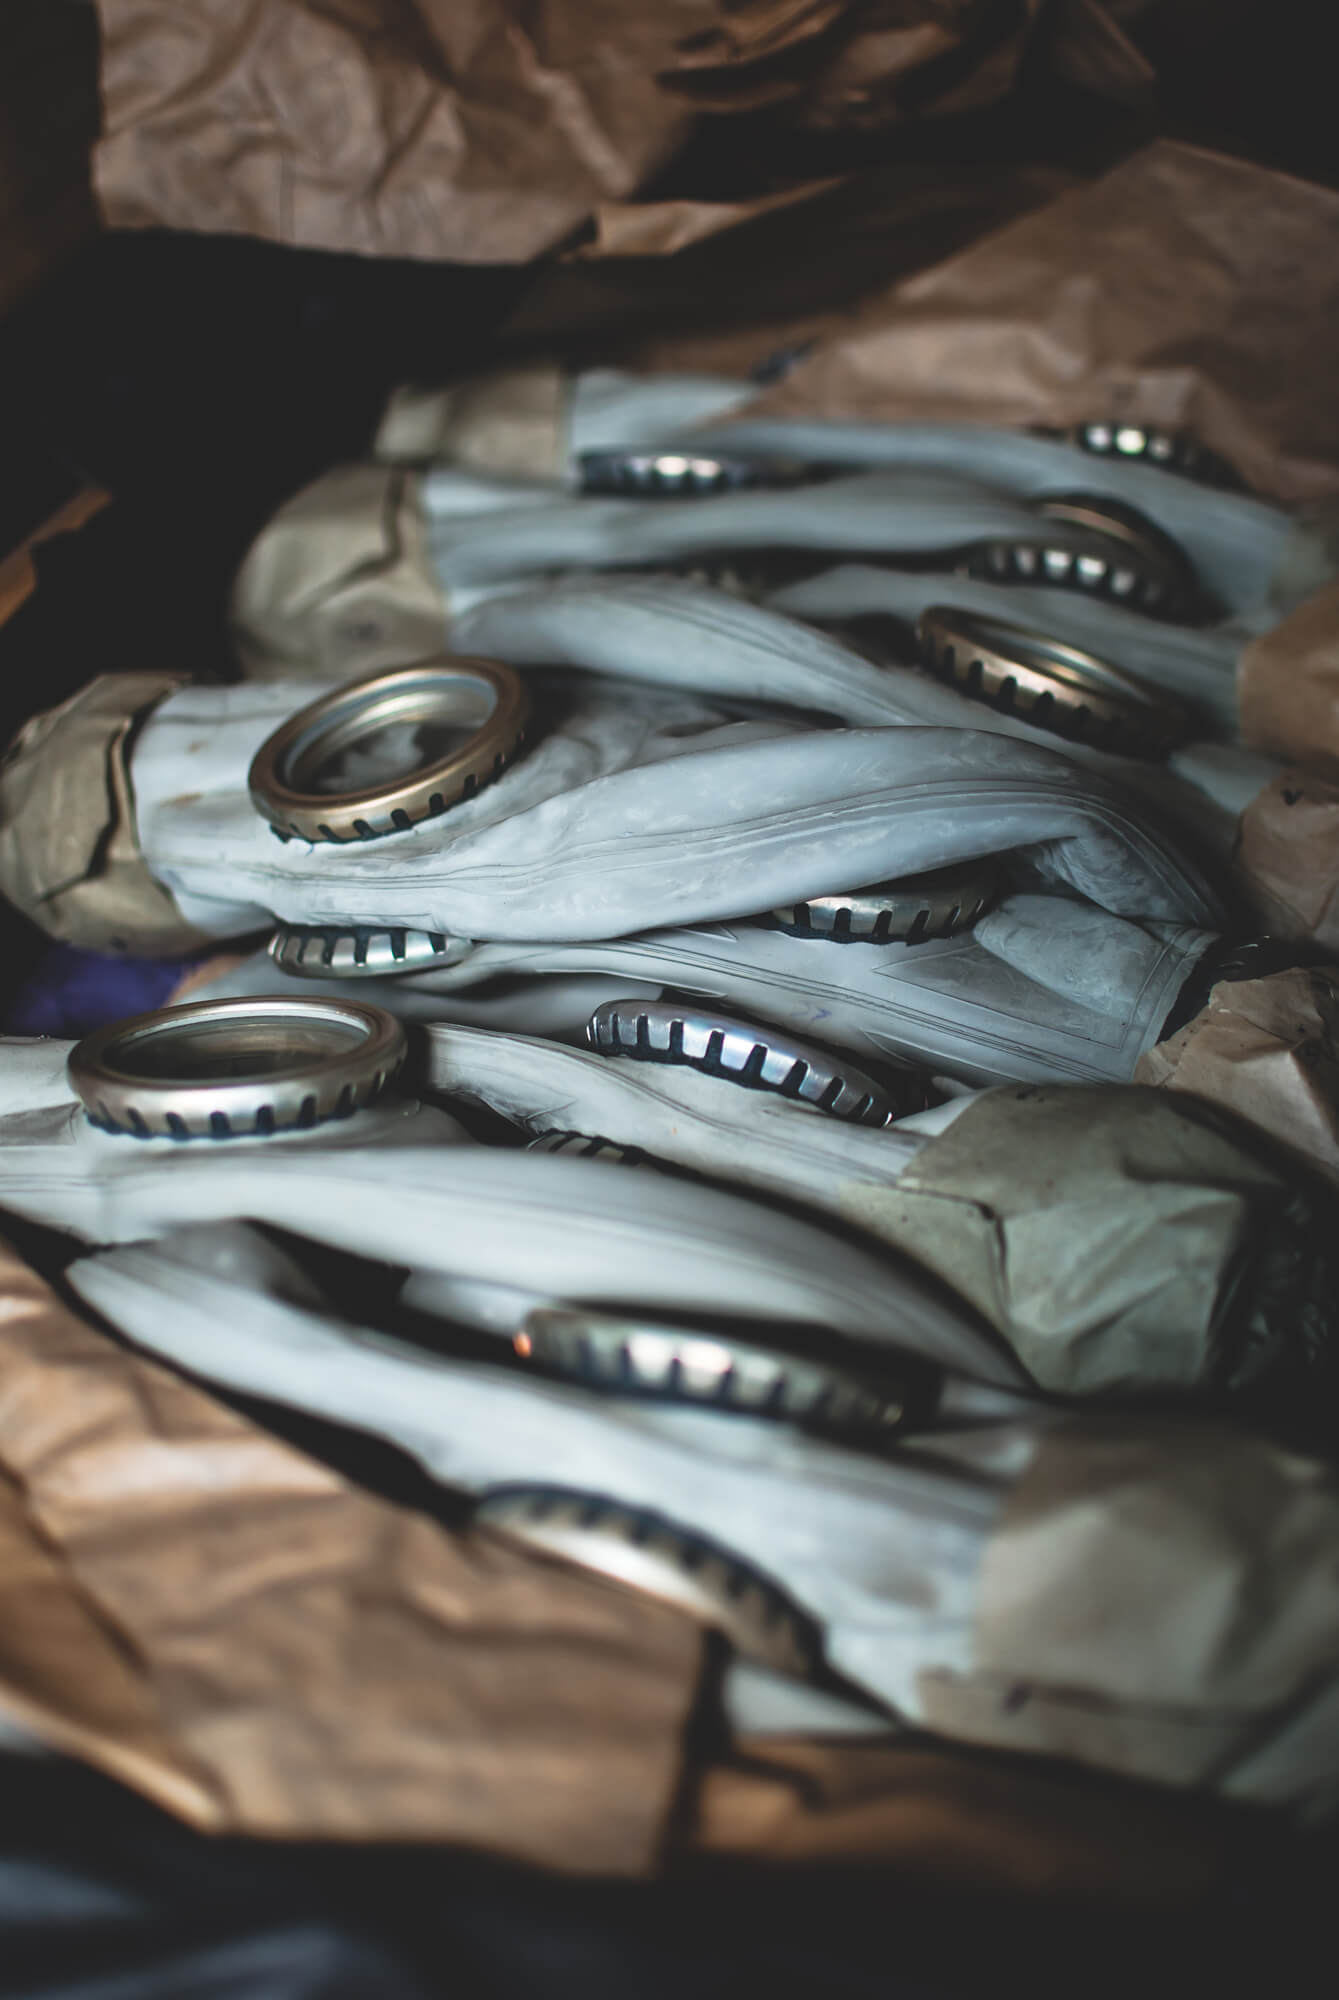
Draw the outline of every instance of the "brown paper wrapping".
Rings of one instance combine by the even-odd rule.
[[[706,1771],[695,1793],[694,1850],[714,1860],[762,1860],[773,1865],[875,1866],[896,1872],[897,1884],[929,1894],[1007,1896],[1045,1920],[1091,1905],[1134,1913],[1187,1910],[1213,1897],[1289,1840],[1279,1826],[1201,1798],[1115,1784],[1035,1762],[989,1756],[916,1738],[878,1742],[763,1739],[739,1744],[737,1760]]]
[[[797,349],[844,326],[848,314],[872,292],[955,253],[981,235],[1072,186],[1074,177],[1054,167],[901,160],[825,186],[740,203],[674,202],[627,204],[596,212],[594,241],[543,267],[498,336],[502,349],[568,351],[580,362],[746,375],[779,352]]]
[[[429,558],[416,477],[396,467],[361,464],[335,468],[298,493],[268,522],[248,552],[235,581],[231,609],[232,633],[243,676],[254,679],[339,678],[423,659],[444,650],[448,605]]]
[[[688,247],[783,210],[795,208],[845,185],[841,179],[831,178],[748,200],[675,199],[656,202],[602,203],[590,217],[590,234],[564,253],[568,261],[590,261],[617,258],[649,258],[675,255]]]
[[[1304,1708],[1333,1695],[1339,1667],[1339,1493],[1331,1467],[1226,1427],[1145,1420],[1137,1429],[1100,1421],[1050,1431],[1006,1503],[983,1560],[970,1670],[925,1672],[919,1684],[928,1726],[968,1741],[1056,1756],[1171,1785],[1222,1787]],[[1263,1794],[1305,1802],[1314,1789],[1334,1793],[1335,1769],[1304,1762]]]
[[[934,1271],[1000,1330],[1039,1385],[1050,1392],[1083,1395],[1146,1392],[1151,1384],[1202,1385],[1217,1373],[1223,1301],[1239,1283],[1242,1256],[1286,1191],[1279,1173],[1227,1133],[1147,1090],[1121,1086],[1004,1086],[984,1094],[921,1150],[892,1187],[850,1182],[838,1190],[846,1217]]]
[[[562,240],[600,200],[624,198],[670,154],[688,129],[691,112],[656,86],[656,72],[673,61],[675,38],[710,27],[718,12],[713,0],[673,0],[653,6],[621,0],[548,0],[538,8],[513,0],[421,0],[413,8],[347,0],[336,10],[312,0],[271,0],[240,15],[230,0],[98,0],[103,34],[104,136],[94,155],[95,189],[109,224],[246,234],[298,245],[375,255],[492,263],[527,261]]]
[[[1208,1005],[1174,1036],[1144,1054],[1136,1071],[1136,1082],[1189,1093],[1221,1105],[1255,1125],[1334,1179],[1339,1181],[1339,967],[1289,969],[1261,979],[1221,983],[1214,988]]]
[[[138,841],[129,766],[131,748],[139,727],[158,702],[183,683],[173,676],[146,673],[101,675],[69,700],[26,723],[0,769],[0,891],[47,934],[89,950],[164,957],[197,948],[207,937],[185,921],[168,891],[148,871]]]
[[[424,0],[393,9],[380,0],[272,0],[239,16],[231,0],[100,0],[104,134],[94,154],[95,189],[109,223],[247,234],[281,242],[364,254],[488,263],[526,261],[558,245],[602,203],[624,201],[674,154],[702,112],[738,113],[780,103],[797,121],[821,126],[891,122],[913,111],[957,112],[1009,90],[1042,0],[1020,0],[1004,21],[974,0],[907,0],[886,23],[852,0]]]
[[[918,0],[895,0],[891,6],[852,6],[839,0],[737,0],[721,8],[722,20],[716,31],[680,45],[676,66],[661,76],[662,87],[705,112],[739,112],[784,104],[794,124],[817,129],[886,126],[918,113],[953,114],[994,102],[1012,87],[1025,46],[1042,13],[1041,0],[1024,0],[1009,9],[984,9],[967,0],[927,5]]]
[[[1314,593],[1270,631],[1248,644],[1240,658],[1237,679],[1238,705],[1243,738],[1249,745],[1290,759],[1339,780],[1339,580]]]
[[[682,1734],[700,1680],[701,1629],[659,1602],[485,1537],[460,1536],[361,1491],[159,1366],[136,1357],[78,1320],[8,1248],[0,1245],[0,1710],[54,1747],[84,1758],[203,1830],[289,1837],[446,1840],[566,1871],[640,1875],[654,1867],[680,1776]]]
[[[765,397],[738,414],[1058,426],[1099,419],[1187,429],[1234,464],[1251,487],[1289,502],[1339,493],[1339,391],[1329,331],[1339,310],[1339,192],[1182,144],[1159,141],[1096,181],[1007,226],[931,270],[886,288]]]
[[[1238,877],[1259,913],[1264,927],[1273,935],[1315,943],[1339,955],[1339,786],[1311,773],[1296,769],[1281,772],[1251,802],[1239,821],[1235,860]]]

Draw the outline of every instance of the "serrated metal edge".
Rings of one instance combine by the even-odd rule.
[[[1153,757],[1164,755],[1172,736],[1144,723],[1117,698],[1112,700],[1096,687],[1082,695],[1058,682],[1053,690],[1035,693],[1018,684],[999,648],[1000,660],[985,658],[967,635],[946,637],[924,627],[919,633],[922,664],[939,678],[950,683],[970,699],[979,700],[1061,738],[1077,738],[1111,753]]]
[[[1241,487],[1240,478],[1232,464],[1187,434],[1118,422],[1095,422],[1076,426],[1064,434],[1067,440],[1093,456],[1115,461],[1149,464],[1211,487]],[[1139,437],[1140,443],[1132,449],[1120,442],[1121,438]]]
[[[606,1391],[639,1391],[751,1415],[781,1418],[864,1439],[892,1435],[907,1421],[908,1397],[905,1388],[879,1387],[841,1367],[733,1338],[729,1333],[693,1330],[651,1323],[627,1322],[555,1307],[530,1313],[516,1339],[517,1352],[535,1363]]]
[[[589,452],[580,455],[577,462],[579,489],[584,495],[609,497],[674,498],[707,497],[740,490],[792,486],[801,475],[800,469],[784,462],[668,448],[660,451]]]
[[[926,1106],[930,1099],[924,1082],[915,1072],[907,1071],[907,1103],[896,1104],[888,1089],[859,1068],[808,1044],[786,1036],[769,1037],[763,1028],[707,1013],[695,1020],[689,1010],[664,1010],[661,1016],[635,1003],[606,1002],[596,1009],[586,1029],[587,1043],[599,1053],[688,1066],[742,1086],[769,1091],[801,1101],[850,1122],[881,1127]],[[723,1061],[727,1034],[738,1032],[751,1040],[743,1061],[737,1065]],[[814,1074],[824,1079],[815,1089]]]
[[[762,920],[770,927],[798,937],[836,943],[913,944],[956,935],[972,927],[993,901],[998,886],[994,880],[968,897],[945,890],[937,895],[899,894],[896,882],[838,895],[811,898],[767,913]],[[963,875],[969,888],[981,879],[979,870]]]
[[[154,1113],[131,1107],[125,1123],[118,1122],[103,1104],[86,1108],[87,1120],[99,1130],[121,1137],[141,1139],[168,1138],[178,1141],[203,1139],[265,1138],[345,1119],[375,1102],[399,1073],[398,1064],[357,1083],[321,1086],[308,1092],[297,1115],[280,1121],[272,1106],[260,1106],[249,1123],[220,1110],[187,1118],[176,1112]]]
[[[495,753],[490,769],[482,773],[467,773],[452,791],[431,793],[423,811],[413,814],[398,807],[387,822],[374,817],[356,821],[354,831],[347,835],[338,833],[327,823],[316,822],[314,832],[306,830],[297,820],[281,825],[272,820],[268,821],[271,832],[284,844],[295,838],[314,845],[359,845],[411,831],[477,795],[499,779],[528,743],[530,731],[527,725]]]
[[[984,542],[964,553],[959,572],[978,580],[1030,584],[1075,590],[1165,617],[1174,615],[1184,602],[1183,595],[1169,579],[1133,560],[1123,546],[1114,543],[1111,555],[1050,544],[1042,535],[1035,539]]]
[[[452,940],[445,933],[432,933],[401,927],[280,926],[269,940],[268,951],[275,964],[292,976],[316,980],[395,976],[423,970],[449,957]],[[385,949],[373,949],[381,938],[387,941]]]
[[[513,1486],[486,1491],[475,1505],[474,1523],[560,1555],[598,1574],[612,1574],[582,1552],[582,1543],[617,1542],[696,1591],[716,1611],[719,1622],[741,1653],[787,1672],[808,1676],[819,1661],[821,1645],[817,1627],[781,1589],[731,1551],[683,1527],[656,1510],[635,1507],[607,1495],[545,1485]],[[614,1576],[632,1589],[640,1586]]]

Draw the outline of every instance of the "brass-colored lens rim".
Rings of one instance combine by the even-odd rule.
[[[406,1037],[401,1023],[384,1009],[354,1001],[297,997],[248,997],[199,1002],[147,1012],[100,1028],[79,1042],[68,1057],[67,1078],[94,1125],[133,1137],[201,1138],[264,1137],[281,1130],[304,1128],[349,1115],[375,1100],[399,1071],[406,1056]],[[191,1049],[231,1034],[242,1038],[241,1064],[247,1036],[282,1055],[286,1035],[292,1039],[291,1060],[209,1076],[191,1075]],[[160,1051],[180,1050],[180,1073],[146,1074],[126,1059],[151,1043]]]
[[[253,806],[282,839],[296,837],[314,843],[365,841],[406,831],[471,796],[500,775],[521,748],[530,718],[530,703],[520,676],[507,664],[475,657],[445,656],[368,675],[339,687],[298,711],[266,740],[252,761],[248,781]],[[494,702],[486,719],[459,749],[396,780],[359,790],[332,794],[304,789],[301,776],[342,751],[376,727],[408,722],[460,725],[456,708],[465,689],[476,694],[481,687],[490,691]]]
[[[923,664],[968,696],[1003,710],[1036,727],[1118,754],[1154,758],[1164,755],[1187,735],[1191,721],[1182,706],[1094,654],[1008,621],[941,605],[926,608],[916,628]]]

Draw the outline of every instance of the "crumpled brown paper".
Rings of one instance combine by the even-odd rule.
[[[1338,580],[1315,592],[1268,632],[1252,641],[1243,651],[1237,673],[1238,705],[1243,738],[1249,745],[1285,757],[1339,780],[1339,584]]]
[[[1099,419],[1185,429],[1233,463],[1251,487],[1288,502],[1339,493],[1339,390],[1330,331],[1339,309],[1339,192],[1183,144],[1162,141],[1127,159],[1098,180],[1005,227],[936,267],[885,289],[767,395],[738,415],[815,415],[833,418],[1061,426]]]
[[[1300,1362],[1298,1319],[1310,1285],[1325,1277],[1287,1254],[1308,1219],[1291,1213],[1298,1197],[1273,1165],[1252,1155],[1247,1139],[1150,1091],[1124,1086],[1020,1085],[987,1091],[928,1143],[890,1187],[854,1182],[838,1190],[848,1218],[932,1269],[1000,1329],[1037,1382],[1048,1391],[1072,1395],[1142,1393],[1156,1385],[1204,1392],[1254,1384],[1257,1361],[1267,1354],[1285,1373]],[[1244,1273],[1270,1271],[1276,1256],[1295,1271],[1296,1285],[1277,1297],[1258,1297]]]
[[[485,1537],[460,1536],[362,1491],[157,1365],[136,1357],[77,1319],[7,1247],[0,1244],[0,1709],[51,1746],[84,1758],[204,1830],[275,1836],[443,1840],[566,1871],[640,1875],[655,1867],[681,1770],[683,1730],[699,1684],[703,1642],[698,1626],[657,1601]]]
[[[383,0],[276,0],[238,12],[231,0],[102,0],[104,135],[95,153],[95,187],[107,220],[115,227],[157,226],[249,235],[337,251],[486,263],[526,261],[557,245],[602,202],[626,199],[672,156],[702,112],[737,113],[780,102],[813,124],[887,122],[909,111],[958,111],[1002,95],[1011,85],[1042,0],[1021,0],[1005,17],[973,0],[904,0],[892,13],[847,0],[418,0],[392,7]]]
[[[128,673],[101,675],[69,700],[27,722],[0,766],[0,891],[47,934],[89,950],[155,957],[192,950],[208,939],[185,921],[168,891],[149,873],[139,845],[129,770],[130,753],[139,727],[158,702],[183,683],[173,675]]]
[[[1025,46],[1042,13],[1042,0],[1023,0],[1005,9],[980,7],[975,0],[883,0],[883,4],[853,6],[834,0],[726,0],[717,30],[680,45],[676,66],[661,76],[662,86],[705,112],[733,112],[785,104],[799,127],[858,129],[894,123],[913,113],[956,114],[995,101],[1012,87]]]
[[[676,199],[601,203],[591,215],[590,233],[563,254],[569,261],[593,261],[614,258],[651,258],[675,255],[690,246],[757,221],[780,210],[792,210],[845,185],[841,179],[831,178],[745,200]]]
[[[872,1865],[895,1870],[898,1885],[953,1897],[1004,1893],[1051,1924],[1061,1914],[1091,1906],[1110,1912],[1192,1911],[1243,1882],[1270,1856],[1293,1850],[1286,1828],[1201,1797],[1122,1785],[1038,1762],[987,1756],[913,1737],[880,1742],[744,1739],[732,1760],[704,1771],[694,1793],[693,1849],[713,1859],[758,1859],[773,1865]]]
[[[541,267],[497,337],[500,352],[561,351],[601,365],[612,363],[653,372],[677,369],[747,375],[757,367],[845,326],[848,314],[874,291],[947,258],[984,234],[1074,185],[1074,177],[1053,166],[901,159],[833,183],[743,203],[662,201],[603,206],[594,213],[592,238]]]
[[[1249,804],[1239,820],[1235,861],[1237,873],[1269,933],[1289,939],[1312,942],[1339,954],[1339,786],[1304,770],[1291,769],[1278,774]]]
[[[1339,1492],[1332,1467],[1224,1427],[1149,1420],[1137,1427],[1093,1420],[1052,1430],[1009,1498],[984,1556],[969,1671],[924,1673],[919,1686],[929,1726],[966,1740],[1063,1757],[1170,1784],[1201,1785],[1260,1802],[1289,1798],[1305,1817],[1333,1810],[1336,1766],[1306,1746],[1307,1716],[1339,1717]]]
[[[1145,1054],[1136,1069],[1136,1082],[1188,1093],[1226,1107],[1339,1181],[1339,967],[1289,969],[1260,979],[1218,983],[1207,1006],[1177,1033]]]

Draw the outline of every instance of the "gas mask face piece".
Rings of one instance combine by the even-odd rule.
[[[258,749],[294,701],[285,686],[184,690],[161,704],[144,726],[132,759],[140,838],[149,868],[201,929],[235,936],[274,917],[310,929],[417,931],[448,938],[586,939],[625,935],[667,922],[694,923],[791,905],[798,899],[1025,847],[1041,847],[1062,879],[1101,905],[1134,916],[1196,921],[1210,916],[1213,900],[1201,874],[1122,788],[1031,742],[965,729],[814,730],[785,719],[731,721],[721,705],[667,689],[591,683],[573,690],[567,707],[529,754],[480,793],[427,822],[379,839],[278,843],[247,797],[246,774]]]

